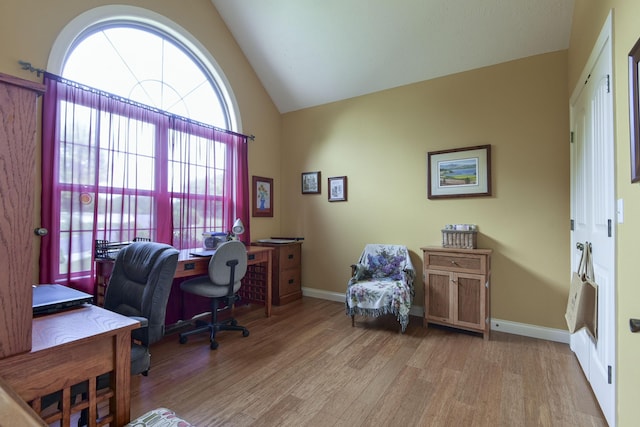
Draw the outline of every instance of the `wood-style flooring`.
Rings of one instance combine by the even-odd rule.
[[[405,334],[399,334],[399,326],[393,315],[372,319],[357,317],[354,328],[341,303],[305,297],[284,306],[274,307],[272,317],[266,318],[262,307],[238,308],[235,313],[239,323],[249,328],[251,336],[244,338],[240,332],[222,332],[218,333],[219,349],[210,351],[207,334],[190,337],[186,345],[179,344],[177,334],[169,334],[152,348],[152,368],[147,377],[132,377],[132,419],[156,407],[169,407],[183,418],[198,426],[453,426],[607,426],[604,418],[574,355],[567,345],[497,332],[487,342],[478,335],[436,327],[423,328],[422,319],[412,317]]]

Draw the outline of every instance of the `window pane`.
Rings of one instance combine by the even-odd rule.
[[[75,232],[69,233],[60,233],[60,255],[59,274],[65,274],[72,272],[90,271],[91,267],[93,247],[94,243],[92,237],[92,231],[80,232]],[[71,252],[68,248],[72,248]]]
[[[60,212],[59,224],[60,274],[90,271],[95,238],[116,242],[132,240],[137,237],[157,240],[159,224],[172,224],[177,231],[185,223],[191,224],[183,239],[174,233],[176,247],[199,247],[202,243],[202,231],[222,231],[223,212],[228,212],[228,200],[223,199],[225,189],[226,145],[213,141],[202,127],[197,127],[198,136],[169,130],[169,124],[147,116],[155,113],[138,111],[135,118],[128,117],[129,111],[112,98],[106,100],[98,117],[97,106],[78,98],[77,103],[62,103],[60,126],[59,190]],[[66,78],[174,114],[222,128],[229,128],[229,111],[217,83],[196,56],[164,33],[140,23],[101,23],[87,30],[70,49],[61,74]],[[184,200],[195,195],[196,199],[183,206]],[[166,141],[176,141],[176,149]],[[167,239],[167,230],[162,230],[163,238]]]

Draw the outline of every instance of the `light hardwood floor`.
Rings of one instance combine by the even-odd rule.
[[[606,422],[574,356],[568,345],[495,332],[488,342],[473,334],[434,327],[424,329],[420,318],[412,318],[405,334],[398,333],[398,324],[391,315],[376,319],[357,318],[353,328],[342,303],[306,298],[274,309],[272,318],[265,318],[262,307],[238,309],[236,318],[251,331],[245,339],[240,332],[221,332],[218,337],[219,349],[210,351],[206,334],[190,337],[186,344],[180,346],[177,335],[170,335],[152,348],[152,368],[147,377],[132,377],[132,418],[157,407],[167,407],[198,426],[553,426],[606,426]]]

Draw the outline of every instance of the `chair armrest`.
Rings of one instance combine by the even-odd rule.
[[[359,263],[355,264],[352,264],[351,267],[352,273],[351,282],[355,282],[362,278],[363,275],[366,270],[366,268],[363,264]]]
[[[148,325],[149,321],[146,317],[140,316],[127,316],[131,319],[139,321],[140,325],[137,329],[132,330],[131,335],[133,341],[137,341],[141,342],[144,346],[148,346],[150,339],[149,335],[150,331]]]
[[[149,321],[148,320],[146,317],[138,316],[127,316],[131,319],[139,321],[140,325],[139,328],[143,328],[148,326]]]

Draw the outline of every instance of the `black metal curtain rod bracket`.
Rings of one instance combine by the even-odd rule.
[[[46,70],[38,68],[33,67],[31,63],[25,61],[19,60],[18,62],[23,70],[27,70],[30,72],[36,72],[38,77],[42,74],[43,76],[46,71]]]

